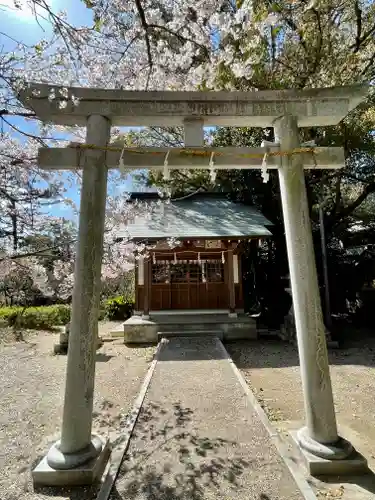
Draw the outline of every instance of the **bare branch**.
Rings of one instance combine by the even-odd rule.
[[[358,52],[360,49],[361,41],[362,21],[362,11],[359,5],[359,1],[355,0],[354,4],[354,8],[356,16],[356,22],[357,28],[355,40],[355,47],[354,52]]]
[[[8,121],[3,117],[2,116],[2,120],[10,127],[14,130],[19,133],[35,140],[40,143],[43,147],[47,147],[48,146],[46,142],[41,138],[32,134],[30,134],[26,132],[21,130],[17,127]]]
[[[61,246],[65,245],[69,245],[74,243],[78,240],[74,239],[73,240],[69,240],[65,242],[61,242],[57,245],[54,245],[42,248],[42,249],[29,252],[27,252],[20,254],[14,254],[9,256],[3,257],[0,258],[0,262],[3,262],[10,259],[10,260],[14,260],[33,256],[46,256],[42,254],[44,254],[49,251],[61,248]]]
[[[337,175],[335,185],[335,193],[334,212],[337,213],[341,202],[342,195],[341,197],[341,181],[342,177],[340,171]]]
[[[148,88],[150,78],[153,66],[153,62],[151,50],[151,46],[149,37],[148,30],[149,27],[146,19],[144,10],[141,3],[141,0],[135,0],[135,3],[140,17],[141,23],[142,26],[145,32],[145,36],[144,34],[145,39],[147,54],[149,66],[150,67],[147,79],[146,86],[146,91]]]

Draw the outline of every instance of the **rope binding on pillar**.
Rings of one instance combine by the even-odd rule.
[[[169,153],[170,153],[169,149],[167,153],[166,153],[164,161],[163,176],[164,181],[169,181],[170,179],[170,170],[168,165]]]
[[[125,143],[122,149],[119,161],[119,169],[121,173],[125,173],[125,167],[123,159],[123,157],[125,149]]]
[[[166,182],[167,181],[171,180],[171,173],[168,164],[168,160],[170,151],[169,150],[165,156],[164,161],[163,178]]]
[[[209,168],[210,176],[210,180],[211,184],[214,184],[216,180],[217,173],[214,167],[214,152],[212,152],[210,157]]]
[[[267,169],[267,159],[270,154],[270,147],[274,147],[279,146],[279,143],[263,140],[261,146],[266,149],[266,151],[263,157],[261,167],[261,175],[263,182],[264,183],[268,183],[270,176],[270,175]]]
[[[315,140],[312,140],[302,143],[303,148],[304,147],[309,147],[311,148],[311,152],[314,165],[314,168],[317,168],[318,164],[317,166],[316,152],[315,150],[316,144]]]
[[[264,183],[268,183],[269,179],[269,173],[267,170],[267,163],[268,151],[266,151],[262,160],[261,169],[261,175],[263,182]]]

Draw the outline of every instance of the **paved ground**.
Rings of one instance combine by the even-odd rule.
[[[299,500],[303,498],[286,466],[279,455],[262,423],[246,397],[242,388],[223,352],[217,339],[181,339],[172,339],[164,345],[146,396],[143,408],[135,428],[134,434],[111,496],[111,500],[195,500],[216,499]]]

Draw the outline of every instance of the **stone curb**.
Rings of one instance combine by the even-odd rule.
[[[220,340],[220,344],[224,355],[230,364],[244,391],[250,403],[258,414],[259,418],[270,436],[284,462],[288,468],[297,485],[305,499],[306,500],[317,500],[317,497],[298,466],[294,462],[291,458],[287,448],[285,444],[280,437],[278,432],[272,425],[263,409],[242,375],[230,356],[222,342]]]
[[[131,436],[137,421],[140,412],[158,360],[159,354],[164,343],[163,339],[158,346],[153,360],[148,370],[138,394],[135,400],[131,411],[127,419],[124,432],[120,435],[125,437],[124,438],[123,442],[113,449],[109,458],[107,469],[103,476],[103,480],[102,485],[98,494],[95,500],[107,500],[109,497],[117,477],[122,462],[129,445]]]

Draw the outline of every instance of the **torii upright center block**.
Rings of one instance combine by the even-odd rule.
[[[31,84],[19,96],[25,105],[34,110],[40,120],[62,125],[87,125],[87,148],[40,149],[39,166],[49,169],[83,169],[78,251],[76,259],[70,339],[61,441],[55,444],[41,463],[33,471],[34,482],[46,484],[70,484],[96,481],[102,472],[106,454],[103,440],[91,435],[95,366],[94,357],[96,338],[94,326],[98,318],[100,267],[102,256],[107,169],[118,167],[121,150],[108,146],[110,125],[123,126],[185,126],[186,146],[194,148],[196,155],[176,148],[168,152],[168,168],[205,168],[213,151],[216,169],[260,168],[264,152],[279,152],[280,156],[269,156],[267,168],[278,168],[294,308],[307,425],[297,433],[296,440],[304,454],[311,474],[351,473],[365,470],[366,462],[356,455],[351,443],[338,436],[315,262],[304,175],[304,168],[341,168],[345,163],[341,148],[316,148],[314,153],[282,154],[300,148],[298,127],[308,127],[336,125],[367,96],[368,88],[362,85],[322,89],[245,92],[145,92],[80,88],[61,89],[51,85]],[[265,148],[203,148],[203,126],[273,127],[280,144]],[[123,150],[123,160],[127,168],[162,168],[167,149],[151,148],[141,151]],[[56,98],[50,99],[52,87]],[[72,96],[80,101],[73,104]]]

